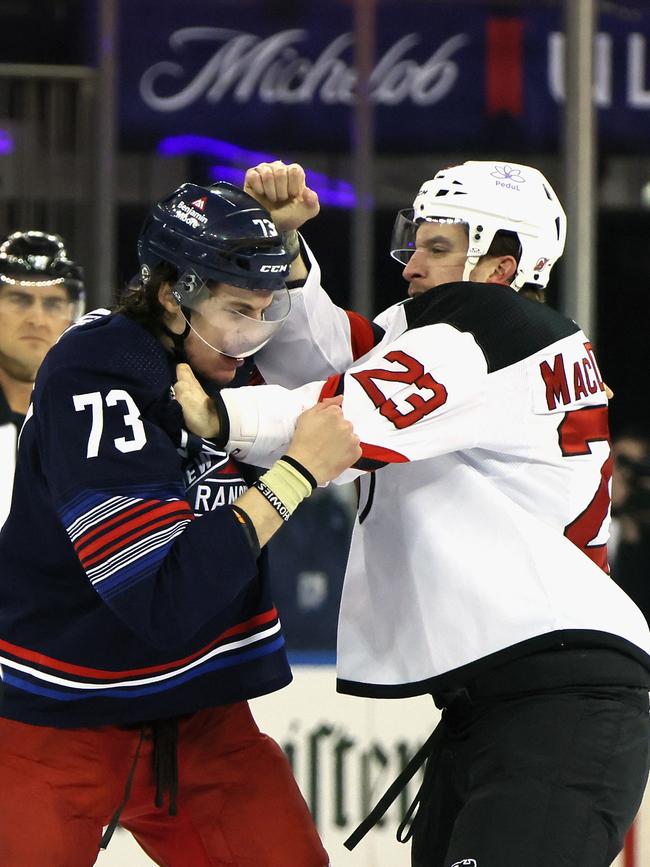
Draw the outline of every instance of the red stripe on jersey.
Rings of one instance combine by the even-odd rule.
[[[342,385],[343,375],[337,374],[328,378],[323,386],[318,399],[320,401],[327,398],[330,398],[342,393]]]
[[[96,555],[92,557],[80,553],[79,558],[83,566],[86,570],[101,562],[112,554],[129,547],[136,541],[141,538],[148,536],[153,532],[162,528],[176,524],[180,520],[194,520],[194,513],[184,512],[167,516],[153,523],[148,524],[137,532],[132,533],[126,537],[120,537],[118,541],[108,548],[104,548]],[[106,540],[98,540],[102,543]]]
[[[384,463],[398,463],[409,462],[409,458],[400,453],[387,448],[361,442],[360,444],[362,451],[362,457],[368,459]]]
[[[486,38],[487,46],[486,69],[486,105],[488,116],[504,113],[519,117],[523,111],[523,21],[519,18],[488,18]]]
[[[43,654],[20,647],[0,639],[0,649],[4,650],[22,660],[34,663],[44,668],[50,668],[63,673],[89,677],[93,679],[110,681],[135,676],[157,673],[182,667],[203,655],[227,639],[236,635],[247,632],[255,627],[264,625],[277,619],[277,610],[273,608],[265,612],[230,628],[222,633],[209,644],[187,657],[162,664],[130,670],[112,671],[101,670],[77,665],[52,658]]]
[[[79,546],[86,544],[112,526],[123,523],[126,518],[146,511],[148,515],[152,507],[159,505],[162,501],[159,500],[141,501],[138,505],[121,512],[114,517],[93,527],[84,533],[74,544],[75,549],[78,553]]]
[[[345,312],[349,321],[351,332],[351,347],[354,361],[364,355],[376,345],[375,334],[370,321],[361,315],[355,312],[346,310]]]
[[[175,520],[179,516],[193,516],[188,503],[184,500],[177,500],[160,504],[160,501],[154,501],[157,508],[151,508],[128,521],[121,520],[123,516],[118,516],[98,525],[78,539],[74,546],[76,551],[80,557],[86,558],[100,548],[117,539],[152,522],[171,517]],[[123,515],[130,514],[134,510],[130,510]],[[105,530],[110,527],[114,528],[105,533]],[[146,505],[153,505],[151,502]]]

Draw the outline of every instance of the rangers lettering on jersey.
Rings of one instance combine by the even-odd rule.
[[[233,504],[248,488],[238,468],[225,452],[212,449],[206,444],[203,451],[185,467],[184,472],[186,487],[186,496],[196,516],[212,511],[221,506]]]

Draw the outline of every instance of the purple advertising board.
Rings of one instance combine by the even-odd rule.
[[[140,0],[122,3],[120,29],[120,131],[125,146],[148,149],[164,138],[183,135],[217,139],[262,152],[319,151],[349,151],[356,86],[353,5],[349,0],[309,0],[281,3],[246,0],[211,2],[203,0]],[[505,6],[507,14],[493,14],[486,4],[429,2],[425,0],[378,0],[374,64],[368,87],[374,108],[375,143],[379,153],[406,153],[461,149],[477,151],[507,146],[511,152],[552,150],[558,147],[564,91],[564,40],[560,5],[533,4]],[[602,144],[611,150],[634,153],[650,140],[650,13],[629,3],[627,15],[614,10],[599,17],[595,46],[594,99],[597,106]]]

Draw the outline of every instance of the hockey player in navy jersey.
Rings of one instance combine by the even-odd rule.
[[[443,720],[399,781],[348,843],[352,848],[426,759],[425,781],[400,835],[412,841],[413,867],[451,867],[458,864],[605,867],[614,860],[641,802],[648,774],[649,737],[650,633],[641,612],[609,577],[607,559],[611,469],[606,393],[591,343],[575,322],[517,293],[524,286],[543,287],[564,246],[565,215],[551,185],[531,166],[476,161],[442,170],[422,186],[411,208],[398,214],[390,253],[403,262],[409,297],[370,321],[335,307],[320,288],[317,264],[302,241],[304,285],[294,291],[292,314],[278,341],[256,355],[257,364],[266,381],[298,387],[307,374],[319,381],[290,390],[277,386],[222,391],[218,404],[186,402],[189,425],[212,436],[228,414],[228,447],[241,458],[261,464],[268,449],[281,449],[293,430],[292,420],[316,398],[343,394],[343,410],[362,440],[360,498],[340,610],[337,653],[338,689],[344,693],[388,699],[432,693]],[[276,178],[298,170],[274,164],[248,172],[248,187],[292,230],[317,209],[312,201],[283,202]],[[187,368],[180,369],[187,389],[196,386]]]
[[[298,421],[294,436],[267,473],[249,487],[250,477],[219,445],[187,433],[172,388],[178,362],[187,362],[205,384],[226,385],[247,356],[269,341],[285,320],[291,302],[284,283],[292,260],[267,213],[248,195],[226,183],[204,188],[187,183],[153,208],[139,239],[143,285],[126,296],[116,313],[98,310],[80,319],[48,354],[37,377],[33,399],[21,437],[12,510],[0,537],[0,655],[4,690],[0,710],[0,862],[17,867],[90,867],[96,859],[105,825],[104,845],[119,819],[157,863],[179,867],[221,864],[324,867],[329,861],[281,749],[257,729],[245,700],[285,687],[290,677],[279,620],[271,596],[263,546],[318,483],[327,482],[360,456],[358,442],[336,401],[314,407]]]

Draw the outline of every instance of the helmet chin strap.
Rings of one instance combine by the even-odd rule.
[[[526,282],[519,267],[513,279],[510,284],[514,291],[519,292],[525,283]]]
[[[185,322],[185,326],[183,332],[179,334],[173,331],[165,324],[162,325],[162,329],[165,334],[170,337],[173,343],[173,352],[176,363],[186,363],[187,361],[185,353],[184,342],[192,329],[190,324],[191,312],[188,308],[181,307],[181,311]]]
[[[470,276],[479,261],[480,257],[476,256],[467,257],[462,277],[462,281],[470,281]]]

